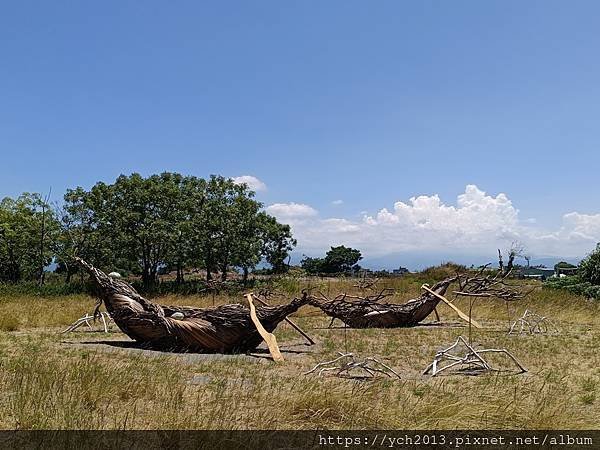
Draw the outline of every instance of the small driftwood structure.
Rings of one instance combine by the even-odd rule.
[[[249,308],[241,304],[230,304],[209,308],[200,308],[159,305],[144,298],[126,282],[109,276],[81,259],[77,258],[78,263],[88,271],[97,290],[97,295],[116,324],[124,333],[132,339],[153,348],[170,351],[183,351],[209,353],[247,352],[255,349],[263,340],[252,320]],[[307,294],[284,305],[255,307],[256,316],[266,331],[270,333],[288,316],[308,302]]]
[[[336,377],[357,378],[374,378],[376,373],[380,373],[390,377],[394,376],[401,378],[399,374],[390,367],[373,357],[367,357],[360,360],[352,353],[345,353],[337,352],[340,356],[330,361],[319,363],[310,370],[304,373],[304,375],[312,374],[318,370],[319,377],[326,372],[334,371]],[[359,376],[353,375],[351,371],[361,371],[368,375]]]
[[[62,333],[66,333],[74,331],[85,324],[90,331],[94,331],[94,327],[91,324],[95,322],[98,317],[102,323],[104,332],[107,333],[109,332],[109,328],[113,321],[109,314],[105,312],[96,311],[92,314],[86,314],[74,322],[66,329]]]
[[[514,334],[544,334],[559,333],[558,327],[548,318],[533,312],[526,309],[523,315],[513,323],[508,332],[509,335]]]
[[[469,343],[460,335],[455,342],[449,347],[437,352],[432,363],[424,370],[423,375],[431,373],[431,376],[435,376],[444,371],[449,369],[458,367],[465,373],[472,374],[476,374],[488,372],[510,372],[510,370],[494,367],[488,360],[484,359],[484,354],[488,354],[493,353],[505,355],[512,361],[517,368],[519,373],[524,373],[528,371],[507,349],[475,349],[475,346]],[[464,350],[460,351],[461,346]]]
[[[365,297],[354,297],[343,293],[333,299],[329,299],[322,294],[309,297],[309,304],[319,308],[326,314],[334,319],[339,319],[351,328],[387,328],[415,326],[432,313],[441,300],[438,296],[428,292],[423,293],[419,298],[400,304],[379,302],[389,294],[383,291],[377,295]],[[431,289],[433,293],[443,296],[448,288],[458,278],[452,277],[436,283]]]

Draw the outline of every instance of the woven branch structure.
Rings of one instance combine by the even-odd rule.
[[[230,304],[209,308],[201,308],[160,305],[144,298],[126,282],[109,276],[78,257],[77,262],[87,270],[97,290],[97,295],[116,324],[124,333],[132,339],[153,348],[170,351],[182,351],[206,353],[218,353],[247,352],[256,349],[263,340],[251,319],[249,308],[241,304]],[[309,301],[305,293],[301,298],[294,299],[287,304],[275,306],[256,306],[256,314],[264,329],[271,333],[288,315],[293,313]]]
[[[351,297],[345,294],[341,294],[333,299],[329,299],[323,295],[317,296],[309,295],[309,303],[313,306],[320,308],[325,314],[335,319],[339,319],[351,328],[381,328],[410,327],[416,325],[432,313],[440,301],[438,297],[427,291],[418,298],[410,300],[403,304],[385,303],[380,301],[388,295],[383,292],[375,296],[362,298]],[[440,295],[444,295],[450,284],[458,278],[452,277],[439,282],[430,289]]]
[[[522,286],[506,283],[510,272],[498,272],[494,275],[486,274],[487,266],[482,266],[476,274],[458,274],[440,281],[433,286],[423,285],[424,293],[419,297],[402,304],[389,303],[384,301],[389,296],[393,295],[394,291],[390,289],[384,289],[377,294],[362,297],[345,294],[341,294],[332,299],[321,293],[309,296],[309,304],[319,308],[333,320],[338,319],[353,328],[381,328],[410,327],[416,325],[434,312],[439,302],[443,301],[458,313],[460,317],[470,322],[478,328],[480,327],[471,317],[466,315],[448,301],[444,296],[450,285],[456,282],[458,286],[458,290],[452,292],[456,297],[485,298],[497,298],[508,302],[521,299],[528,295],[533,289],[526,292]],[[367,284],[368,289],[373,290],[374,284]],[[364,288],[363,283],[354,287]]]

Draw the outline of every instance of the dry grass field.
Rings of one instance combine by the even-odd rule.
[[[529,370],[526,374],[487,374],[476,376],[452,373],[433,378],[421,374],[439,349],[449,346],[459,335],[467,336],[468,331],[453,312],[443,304],[438,309],[445,326],[428,325],[411,328],[379,330],[327,329],[330,320],[313,307],[304,307],[293,317],[318,343],[307,347],[293,329],[284,323],[275,331],[286,362],[274,363],[265,354],[216,356],[158,353],[123,347],[127,340],[118,330],[108,333],[84,331],[59,334],[70,322],[93,309],[94,299],[81,295],[54,298],[22,297],[0,298],[0,429],[320,429],[469,429],[482,428],[511,429],[600,428],[600,357],[600,304],[560,291],[539,288],[529,298],[510,304],[513,320],[527,309],[552,317],[562,332],[554,335],[507,335],[508,315],[505,303],[497,300],[476,300],[472,314],[486,328],[473,331],[473,341],[484,346],[509,349]],[[319,362],[335,357],[337,351],[350,351],[362,356],[375,356],[401,373],[401,380],[383,377],[362,381],[329,376],[301,375]],[[403,301],[418,294],[422,279],[409,277],[386,280],[380,285],[398,289],[394,300]],[[312,281],[330,294],[355,290],[352,280]],[[165,304],[211,305],[214,298],[165,296],[155,300]],[[289,280],[284,287],[291,296],[307,283]],[[217,296],[215,303],[244,301],[240,298]],[[460,308],[468,311],[468,300],[456,300]]]

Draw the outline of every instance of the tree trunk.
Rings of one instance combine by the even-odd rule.
[[[212,276],[211,272],[212,268],[212,261],[210,257],[211,256],[206,256],[205,259],[205,265],[207,274],[206,277],[206,281],[208,282],[212,280]]]
[[[184,279],[183,270],[181,261],[178,261],[177,264],[177,277],[176,282],[179,284],[183,283]]]
[[[69,264],[65,262],[66,274],[65,284],[66,283],[70,283],[73,273],[74,273],[72,268]]]
[[[40,236],[39,259],[39,275],[38,282],[40,286],[44,284],[45,279],[44,262],[44,252],[45,230],[45,203],[42,207],[42,211],[41,232]]]
[[[226,281],[227,277],[227,265],[223,265],[221,269],[221,281]]]
[[[10,266],[8,277],[9,281],[15,282],[19,281],[21,277],[20,268],[18,263],[15,259],[14,256],[14,252],[12,248],[9,248],[9,268]]]
[[[149,287],[153,285],[154,283],[152,272],[152,269],[148,263],[144,263],[143,265],[142,278],[142,282],[144,286],[145,287]]]

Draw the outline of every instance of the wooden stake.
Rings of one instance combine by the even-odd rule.
[[[248,301],[250,309],[250,313],[251,319],[256,327],[259,333],[267,345],[273,360],[277,362],[284,361],[284,359],[280,352],[277,342],[276,338],[273,334],[268,332],[263,326],[260,322],[256,314],[256,310],[253,301],[253,294],[247,294],[246,297]]]

